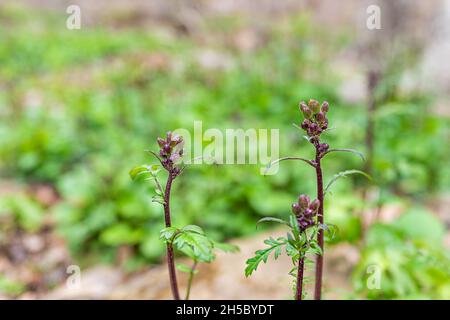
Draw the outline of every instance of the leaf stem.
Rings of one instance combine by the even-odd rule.
[[[189,300],[190,292],[192,284],[193,279],[198,262],[199,261],[194,261],[194,262],[189,275],[187,287],[186,291],[186,295],[185,300]]]
[[[172,293],[175,300],[180,300],[179,292],[178,287],[175,268],[174,257],[174,253],[172,243],[167,242],[167,259],[169,275],[171,288]],[[164,196],[164,207],[165,223],[166,227],[171,227],[170,202],[170,195],[172,183],[174,178],[173,174],[169,170]]]

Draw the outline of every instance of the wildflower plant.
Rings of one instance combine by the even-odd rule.
[[[170,204],[172,185],[175,179],[184,171],[185,167],[182,162],[183,152],[183,140],[181,136],[175,135],[169,131],[166,135],[165,139],[161,138],[157,138],[157,142],[160,149],[158,153],[148,151],[161,163],[154,165],[143,165],[133,168],[130,172],[130,176],[134,180],[141,176],[145,176],[146,180],[153,181],[155,186],[154,194],[151,200],[162,205],[164,210],[165,226],[160,232],[160,239],[166,244],[167,254],[167,261],[171,288],[174,300],[179,300],[180,298],[175,267],[174,247],[193,261],[190,267],[184,264],[177,264],[176,267],[179,271],[189,273],[185,299],[189,300],[193,278],[197,271],[197,267],[199,263],[211,263],[216,257],[215,250],[219,249],[226,252],[235,252],[239,249],[234,245],[217,242],[207,236],[201,227],[194,225],[189,225],[182,227],[176,227],[172,225]],[[167,173],[167,177],[164,189],[158,177],[162,168]]]
[[[316,255],[315,276],[315,288],[314,297],[317,301],[321,299],[323,268],[324,244],[324,231],[328,231],[330,236],[334,235],[336,227],[324,223],[324,197],[332,186],[339,178],[354,174],[360,174],[370,179],[367,174],[359,170],[349,170],[337,173],[324,188],[322,169],[322,161],[325,156],[333,152],[349,152],[357,154],[364,160],[363,154],[353,149],[333,149],[326,143],[321,141],[321,135],[329,129],[329,121],[327,116],[329,111],[329,103],[325,101],[321,104],[312,98],[308,103],[300,102],[299,109],[303,116],[303,120],[298,128],[306,133],[304,138],[313,145],[315,152],[314,159],[308,159],[291,156],[277,159],[269,164],[268,170],[273,164],[288,160],[300,160],[314,168],[316,173],[317,199],[310,203],[307,195],[301,195],[297,204],[293,204],[292,209],[295,219],[291,216],[289,222],[276,218],[264,218],[259,221],[267,221],[278,222],[288,225],[291,231],[286,238],[270,239],[265,241],[269,248],[262,250],[258,250],[253,258],[247,260],[246,276],[250,275],[256,268],[261,261],[266,262],[272,251],[275,259],[281,254],[282,247],[285,246],[286,252],[292,259],[297,271],[296,290],[296,299],[302,299],[302,290],[303,272],[306,254],[313,251]]]

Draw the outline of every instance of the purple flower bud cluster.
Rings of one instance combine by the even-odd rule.
[[[157,139],[158,144],[160,148],[159,156],[161,157],[161,162],[164,168],[175,175],[178,175],[180,172],[180,168],[174,167],[174,164],[182,157],[183,153],[183,140],[181,136],[174,135],[169,131],[166,135],[166,139],[158,138]]]
[[[300,195],[298,198],[298,202],[292,204],[292,212],[296,215],[298,224],[300,231],[303,231],[312,226],[315,225],[315,216],[316,216],[320,206],[320,201],[316,199],[310,202],[310,197],[306,195]]]
[[[314,140],[318,140],[321,133],[328,128],[328,119],[326,115],[329,109],[329,104],[325,101],[320,105],[318,101],[311,99],[306,104],[304,101],[300,102],[299,108],[305,118],[301,125],[301,128],[306,131],[307,135]]]

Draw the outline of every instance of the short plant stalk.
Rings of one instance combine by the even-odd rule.
[[[196,260],[193,264],[193,265],[189,274],[188,282],[186,291],[186,295],[185,300],[189,300],[191,287],[192,287],[192,283],[193,279],[196,269],[198,263]]]
[[[318,232],[318,237],[317,241],[322,252],[321,254],[316,255],[316,261],[315,284],[315,290],[314,297],[316,301],[321,299],[323,264],[324,244],[324,237],[323,230],[321,227]],[[316,165],[315,163],[317,182],[317,198],[319,201],[318,220],[319,224],[324,224],[324,212],[323,207],[324,207],[323,184],[323,179],[322,174],[320,153],[316,145]]]
[[[167,258],[168,268],[170,280],[171,289],[173,296],[174,300],[180,300],[180,298],[177,281],[176,274],[174,258],[174,254],[173,247],[171,243],[167,243]],[[170,197],[171,187],[173,179],[172,173],[170,171],[169,174],[166,185],[164,197],[164,207],[165,223],[166,227],[171,227],[170,204]]]

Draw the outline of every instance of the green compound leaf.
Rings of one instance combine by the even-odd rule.
[[[212,253],[213,244],[208,238],[203,235],[197,233],[191,232],[182,232],[174,239],[174,244],[181,250],[185,246],[189,246],[193,251],[195,255],[201,259],[210,260]]]
[[[246,262],[247,266],[245,270],[245,276],[247,277],[251,275],[257,269],[258,265],[262,262],[266,263],[271,253],[274,252],[274,258],[276,259],[280,256],[282,247],[284,245],[287,243],[287,239],[280,237],[275,240],[272,237],[264,241],[265,244],[269,246],[269,248],[264,249],[256,251],[254,257],[247,260]]]
[[[167,243],[172,241],[177,232],[179,232],[179,229],[175,227],[167,227],[161,230],[160,231],[160,239]]]
[[[204,235],[205,234],[202,228],[196,225],[188,225],[184,227],[180,230],[188,232],[192,232]]]

